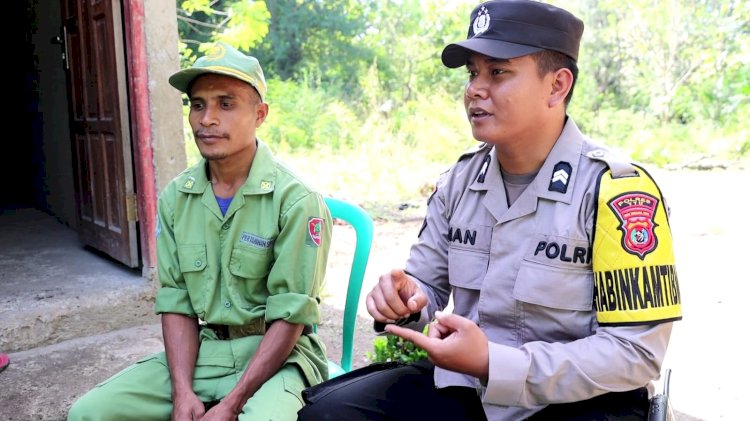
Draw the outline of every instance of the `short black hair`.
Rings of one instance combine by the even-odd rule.
[[[535,61],[536,61],[539,74],[540,77],[544,77],[547,73],[555,71],[562,68],[566,68],[570,70],[573,76],[573,81],[570,90],[565,99],[565,105],[567,106],[571,100],[578,75],[578,69],[576,61],[567,55],[556,51],[548,50],[544,50],[530,54]]]

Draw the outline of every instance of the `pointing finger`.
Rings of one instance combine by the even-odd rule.
[[[437,339],[430,338],[419,332],[410,329],[401,327],[394,325],[387,325],[385,328],[387,332],[400,337],[415,344],[417,346],[423,349],[429,353],[433,345],[434,341],[439,340]]]

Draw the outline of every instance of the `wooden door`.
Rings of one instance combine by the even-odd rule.
[[[127,110],[127,80],[122,25],[121,6],[119,0],[62,0],[65,65],[68,83],[71,135],[73,153],[79,236],[84,243],[107,254],[131,268],[139,265],[132,155]]]

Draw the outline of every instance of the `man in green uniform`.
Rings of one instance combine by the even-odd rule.
[[[325,348],[311,327],[319,321],[319,291],[324,276],[331,236],[331,216],[320,194],[310,189],[287,167],[273,158],[268,146],[256,138],[256,131],[268,114],[265,79],[258,61],[225,44],[217,44],[208,54],[169,78],[170,84],[190,97],[190,122],[198,148],[204,159],[172,180],[160,194],[158,205],[157,249],[160,286],[154,310],[161,315],[165,352],[149,356],[95,387],[76,402],[69,412],[69,420],[90,419],[134,420],[167,419],[180,420],[207,419],[294,420],[302,404],[301,391],[328,378]]]

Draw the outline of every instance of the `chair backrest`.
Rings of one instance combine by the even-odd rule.
[[[361,290],[366,268],[369,258],[373,237],[373,221],[370,215],[361,207],[343,200],[326,196],[325,201],[330,211],[332,218],[343,220],[352,226],[355,231],[356,237],[355,247],[348,284],[343,322],[341,367],[346,372],[351,371],[352,367],[354,337],[356,318]]]

